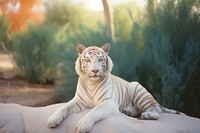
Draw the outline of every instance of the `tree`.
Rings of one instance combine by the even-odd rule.
[[[7,18],[5,17],[0,17],[0,46],[1,44],[0,49],[1,47],[4,51],[6,48],[7,43],[9,40],[7,39],[9,39],[8,35],[9,37],[9,32],[8,34],[10,27],[10,26]]]
[[[148,8],[151,10],[156,10],[158,2],[156,1],[158,0],[148,0]]]
[[[4,1],[0,1],[0,9],[2,13],[0,15],[5,16],[7,16],[11,25],[11,30],[18,31],[16,30],[20,30],[26,28],[26,27],[27,22],[34,23],[39,22],[43,20],[43,16],[44,10],[42,7],[43,5],[43,1],[41,0],[2,0]]]
[[[111,36],[112,41],[115,41],[115,32],[114,23],[114,19],[110,4],[108,1],[109,0],[102,0],[103,5],[104,9],[105,20],[106,22],[106,27],[108,27],[108,31],[107,32],[108,36]]]

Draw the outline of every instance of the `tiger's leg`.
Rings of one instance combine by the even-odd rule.
[[[137,82],[131,82],[129,86],[129,91],[131,91],[130,94],[130,98],[132,102],[132,105],[137,108],[141,115],[141,118],[144,119],[151,119],[155,120],[159,118],[160,116],[161,108],[160,110],[159,105],[158,103],[148,91],[141,85]]]
[[[77,127],[76,129],[77,133],[83,133],[90,132],[92,128],[95,123],[96,122],[109,117],[110,116],[115,114],[119,112],[119,108],[118,106],[113,100],[109,99],[110,100],[107,100],[103,102],[96,106],[85,115],[78,123],[76,127]]]
[[[121,112],[126,115],[132,117],[139,117],[140,115],[140,114],[134,106],[131,105],[133,104],[129,104],[126,108],[124,108]]]
[[[55,111],[48,119],[47,124],[47,126],[51,128],[55,127],[61,123],[63,119],[73,113],[82,111],[85,107],[83,106],[79,103],[78,102],[74,97],[72,100],[66,103]]]

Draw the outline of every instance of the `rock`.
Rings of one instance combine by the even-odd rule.
[[[0,104],[0,133],[40,133],[75,133],[75,129],[77,122],[90,110],[86,110],[80,113],[75,113],[66,118],[58,127],[54,128],[47,128],[46,124],[49,116],[58,108],[64,104],[56,104],[44,107],[29,107],[23,106],[16,104]],[[131,133],[135,132],[140,133],[200,133],[200,119],[188,116],[172,114],[162,113],[160,119],[156,120],[139,120],[136,118],[129,117],[123,114],[114,115],[111,117],[98,122],[94,126],[91,133]]]

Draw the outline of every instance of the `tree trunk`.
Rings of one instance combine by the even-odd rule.
[[[112,41],[115,41],[115,34],[114,23],[114,19],[110,4],[109,5],[109,0],[102,0],[103,5],[104,9],[104,13],[106,26],[107,32],[106,30],[107,33],[106,34],[111,37]]]
[[[155,11],[157,7],[157,0],[148,0],[148,7],[151,11]]]

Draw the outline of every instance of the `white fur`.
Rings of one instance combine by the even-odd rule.
[[[107,55],[109,48],[108,43],[101,48],[96,47],[92,47],[101,51],[103,51],[106,56],[107,60],[107,65],[104,71],[102,70],[102,66],[98,61],[97,63],[97,58],[93,57],[90,60],[91,64],[88,65],[86,70],[83,70],[81,64],[81,58],[91,47],[85,48],[83,45],[80,44],[76,47],[79,55],[75,63],[75,67],[76,71],[79,76],[75,97],[71,101],[67,103],[63,106],[56,110],[49,118],[47,124],[48,127],[54,127],[60,124],[64,118],[73,113],[82,111],[87,108],[91,109],[78,123],[76,127],[78,133],[83,133],[90,132],[94,124],[99,121],[120,112],[120,111],[130,116],[137,116],[141,115],[141,119],[158,119],[160,115],[158,114],[163,111],[160,106],[146,90],[145,88],[141,86],[138,82],[132,82],[130,83],[122,79],[111,74],[111,72],[113,65],[111,58]],[[148,101],[152,103],[148,105],[147,102],[142,100],[145,96],[150,97],[150,101]],[[151,107],[143,111],[143,108],[150,105]],[[91,71],[97,69],[100,70],[94,74],[95,73]],[[144,94],[141,95],[139,100],[139,94]]]

